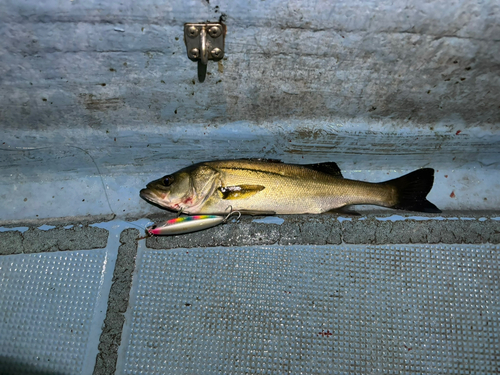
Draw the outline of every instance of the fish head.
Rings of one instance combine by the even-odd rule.
[[[164,208],[175,211],[181,211],[187,213],[195,213],[197,208],[199,208],[213,191],[216,179],[218,173],[213,169],[207,166],[199,165],[196,165],[183,169],[173,174],[164,176],[147,184],[146,188],[140,191],[140,196],[144,199],[152,203]]]

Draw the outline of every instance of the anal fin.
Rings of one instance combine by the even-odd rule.
[[[355,211],[348,208],[349,207],[343,206],[345,207],[342,207],[334,209],[327,211],[329,213],[333,213],[345,215],[354,216],[361,216],[361,214]]]
[[[250,215],[254,216],[265,215],[274,215],[277,213],[273,211],[267,211],[249,210],[237,210],[234,212],[239,212],[243,215]]]

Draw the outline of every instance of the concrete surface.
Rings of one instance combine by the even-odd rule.
[[[271,224],[255,223],[253,217],[244,217],[237,223],[232,222],[218,227],[188,236],[156,237],[147,238],[146,242],[148,247],[157,249],[187,247],[262,245],[278,244],[282,245],[309,244],[314,245],[337,244],[381,244],[426,243],[432,244],[443,243],[449,244],[468,243],[497,243],[500,239],[500,221],[489,219],[479,222],[480,216],[473,216],[468,219],[461,219],[454,215],[446,216],[422,216],[420,220],[405,219],[401,216],[383,214],[379,216],[344,218],[333,215],[285,215],[279,216],[285,219],[281,225]],[[397,220],[380,220],[389,217]]]
[[[0,241],[3,247],[1,253],[2,255],[22,253],[31,253],[75,250],[84,248],[88,249],[105,248],[108,237],[108,233],[105,229],[92,227],[84,227],[79,224],[75,226],[70,224],[71,228],[56,228],[45,230],[41,230],[37,228],[31,228],[24,232],[14,231],[0,232]]]

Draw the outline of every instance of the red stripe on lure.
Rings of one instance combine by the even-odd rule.
[[[231,215],[237,212],[232,212],[226,216],[214,215],[199,215],[180,217],[166,221],[162,224],[156,224],[148,228],[147,231],[150,235],[173,235],[189,233],[210,228],[226,222]],[[239,216],[242,215],[238,212]]]

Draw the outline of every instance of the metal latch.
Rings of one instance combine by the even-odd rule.
[[[198,77],[201,83],[205,79],[208,60],[212,60],[217,61],[222,59],[224,55],[224,41],[226,30],[226,26],[221,23],[186,23],[184,26],[184,38],[189,59],[198,62]]]

